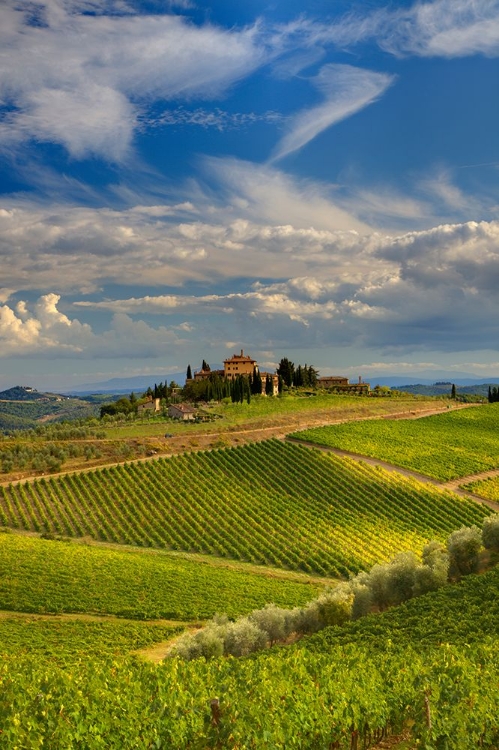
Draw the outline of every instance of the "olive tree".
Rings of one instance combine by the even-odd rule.
[[[447,543],[450,565],[450,575],[458,577],[478,571],[479,555],[482,544],[482,535],[480,529],[475,526],[470,527],[464,527],[453,532],[449,537]]]
[[[492,551],[499,552],[499,513],[485,518],[482,527],[482,541],[485,548]]]

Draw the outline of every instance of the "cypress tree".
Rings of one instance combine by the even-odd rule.
[[[186,379],[189,380],[193,379],[192,378],[192,373],[191,366],[192,365],[188,364],[186,375]]]
[[[269,374],[267,374],[266,379],[265,387],[265,391],[266,395],[273,395],[273,385],[272,376]]]

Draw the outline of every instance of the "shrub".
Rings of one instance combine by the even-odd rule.
[[[251,622],[255,623],[258,627],[266,636],[268,642],[272,645],[279,641],[283,640],[290,634],[293,621],[288,615],[288,611],[279,607],[274,604],[268,604],[262,609],[253,611],[248,618]]]
[[[225,653],[235,656],[245,656],[255,651],[265,648],[267,644],[267,636],[257,625],[248,618],[242,618],[228,625],[225,635],[224,642],[224,649]]]

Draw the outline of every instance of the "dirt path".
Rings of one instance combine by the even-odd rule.
[[[499,469],[492,469],[483,472],[451,480],[443,484],[444,487],[453,491],[455,491],[460,488],[460,486],[471,483],[472,482],[479,481],[499,476]]]
[[[440,489],[451,491],[459,496],[468,498],[486,506],[499,513],[499,503],[488,500],[465,490],[460,487],[460,485],[491,476],[495,476],[499,475],[499,469],[453,480],[445,482],[435,479],[406,468],[367,456],[328,446],[323,446],[312,442],[290,437],[286,437],[287,441],[297,443],[326,452],[329,452],[341,457],[347,457],[374,466],[378,466],[390,472],[394,472],[410,478],[413,478],[422,483],[430,484]]]

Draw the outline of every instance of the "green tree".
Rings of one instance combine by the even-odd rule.
[[[294,363],[287,358],[282,358],[277,369],[277,374],[281,377],[284,384],[289,387],[293,384],[293,381],[295,369]]]
[[[191,366],[192,365],[188,364],[186,375],[186,380],[191,380],[192,378],[192,373]]]
[[[251,380],[251,393],[254,395],[258,395],[262,393],[262,378],[257,367],[254,368]]]
[[[499,553],[499,514],[494,514],[484,519],[482,530],[482,540],[485,548]]]

